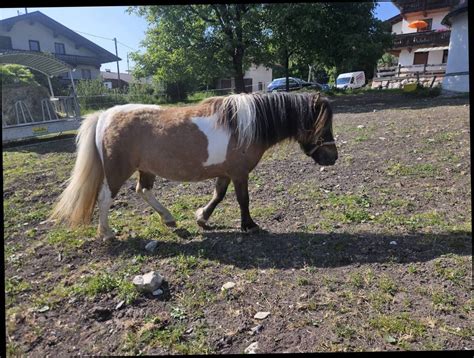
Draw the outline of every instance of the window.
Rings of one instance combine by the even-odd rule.
[[[442,61],[443,65],[445,63],[447,63],[449,49],[448,51],[447,49],[443,51],[443,56]]]
[[[428,60],[428,52],[416,52],[414,55],[414,60],[413,65],[422,65],[422,64],[426,65]]]
[[[58,54],[65,54],[65,47],[63,43],[56,43],[54,44],[55,48],[55,53]]]
[[[12,49],[12,45],[11,38],[7,36],[0,36],[0,48],[3,49]]]
[[[82,78],[83,79],[89,79],[93,78],[91,76],[91,70],[89,69],[83,69],[81,70]]]
[[[29,40],[29,45],[30,51],[38,51],[39,53],[40,49],[40,46],[39,41],[33,40]]]
[[[432,18],[428,18],[430,19],[423,19],[421,20],[425,22],[429,25],[427,27],[423,28],[421,28],[417,29],[417,32],[431,31],[432,29]]]

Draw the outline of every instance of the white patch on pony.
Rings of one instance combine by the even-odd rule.
[[[206,162],[203,163],[204,166],[208,166],[218,164],[225,162],[227,153],[227,149],[230,138],[230,133],[226,130],[216,126],[217,118],[217,114],[209,117],[193,117],[191,120],[199,129],[202,132],[206,135],[208,143],[207,151],[208,155]]]
[[[104,134],[110,123],[115,114],[122,112],[123,113],[130,112],[135,110],[146,109],[151,109],[158,110],[162,108],[157,105],[133,104],[126,104],[124,105],[118,105],[111,108],[105,111],[100,114],[96,129],[96,134],[95,141],[102,163],[104,162],[103,157],[102,146]]]

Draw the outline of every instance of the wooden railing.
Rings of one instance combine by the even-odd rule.
[[[444,75],[446,71],[446,64],[427,64],[425,65],[397,66],[385,67],[378,67],[375,78],[378,79],[385,79],[397,77],[429,76],[440,75]]]
[[[449,42],[451,31],[448,30],[444,31],[431,31],[412,33],[395,35],[392,49],[396,49],[408,47],[426,46],[447,45],[449,44]]]

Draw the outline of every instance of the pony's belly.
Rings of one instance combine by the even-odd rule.
[[[153,171],[155,175],[169,180],[183,182],[196,182],[214,178],[221,176],[228,176],[228,173],[222,165],[217,166],[207,167],[199,166],[195,166],[193,171],[186,168],[175,168],[170,170],[169,166],[166,170],[159,170]]]

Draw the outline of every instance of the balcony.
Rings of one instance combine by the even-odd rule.
[[[426,11],[443,8],[450,8],[458,4],[460,0],[396,0],[392,1],[396,7],[397,6],[400,10],[401,14],[404,14],[421,11]]]
[[[62,54],[53,53],[54,56],[59,59],[75,67],[75,66],[80,65],[90,65],[98,67],[100,67],[100,58],[97,57],[83,56],[76,55]]]
[[[392,50],[405,48],[409,47],[430,46],[438,46],[449,45],[449,42],[451,31],[430,31],[395,35],[393,43]]]
[[[101,62],[102,58],[98,57],[86,56],[75,55],[63,54],[52,53],[46,52],[47,53],[54,56],[58,59],[74,67],[78,65],[88,65],[95,66],[100,69],[100,65],[103,61]],[[0,51],[4,50],[9,51],[13,51],[27,53],[32,51],[17,49],[13,49],[10,47],[3,47],[5,48],[0,47]]]

